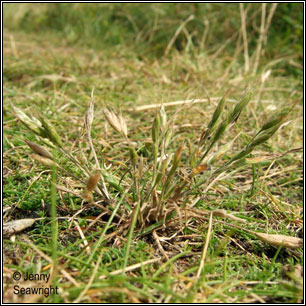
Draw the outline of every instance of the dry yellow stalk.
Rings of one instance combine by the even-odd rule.
[[[243,219],[232,215],[227,213],[226,210],[222,209],[216,209],[218,210],[213,210],[213,214],[217,216],[231,219],[235,221],[238,221],[243,223],[247,223],[247,221]]]
[[[276,234],[268,234],[264,233],[252,232],[252,234],[253,234],[261,240],[268,244],[278,247],[281,245],[288,248],[298,248],[303,246],[303,239],[299,238]]]
[[[3,233],[4,237],[8,237],[29,227],[32,226],[37,219],[19,219],[21,220],[16,220],[8,222],[9,223],[4,223],[3,228]]]

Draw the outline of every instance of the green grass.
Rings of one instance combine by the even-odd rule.
[[[4,221],[43,217],[31,227],[4,241],[5,302],[28,302],[31,297],[36,302],[171,302],[212,302],[216,303],[243,302],[296,303],[302,301],[303,291],[301,268],[303,261],[303,250],[273,246],[261,240],[249,231],[303,238],[303,201],[302,150],[303,143],[302,102],[302,71],[291,63],[302,56],[298,21],[292,21],[298,6],[279,4],[274,16],[287,16],[284,22],[273,18],[267,42],[263,47],[257,74],[245,73],[243,49],[234,55],[237,38],[218,55],[216,51],[222,43],[240,29],[239,5],[149,4],[144,11],[144,5],[86,4],[73,5],[69,11],[66,4],[38,5],[5,4],[5,19],[14,16],[11,23],[4,22],[4,115],[3,206],[12,208],[4,214]],[[94,201],[103,207],[84,203],[80,197],[84,192],[86,179],[97,167],[84,124],[84,116],[89,107],[94,86],[94,117],[91,128],[93,145],[111,200],[107,201],[98,192],[93,192]],[[18,296],[13,294],[14,281],[11,276],[14,271],[52,274],[52,285],[60,287],[59,294],[47,296]],[[63,143],[63,148],[79,161],[84,171],[75,162],[59,149],[55,139],[45,134],[41,137],[26,128],[14,115],[12,104],[30,116],[48,118]],[[48,143],[43,137],[49,138],[49,150],[60,167],[49,168],[32,158],[33,152],[23,140],[29,140],[48,148]],[[214,213],[211,236],[200,278],[196,281],[202,251],[207,235],[210,212],[223,209],[232,216],[242,219],[247,223]],[[119,128],[114,130],[104,116],[105,107],[124,118],[128,131],[127,137]],[[296,102],[296,107],[281,121],[290,123],[268,135],[266,128],[280,125],[279,117],[271,123],[267,120],[284,108]],[[164,55],[169,42],[180,25],[192,12],[195,16],[177,38],[169,54]],[[159,109],[135,111],[136,106],[156,104],[165,103],[166,121]],[[208,98],[208,102],[168,107],[166,102]],[[204,29],[204,15],[210,22],[206,49],[201,48],[200,40]],[[253,41],[254,25],[250,22],[248,28],[250,56],[256,49],[258,40]],[[247,105],[238,104],[246,88],[252,88],[253,96]],[[259,26],[262,4],[257,4],[248,11],[248,16],[254,12]],[[273,34],[281,25],[287,34],[283,41]],[[169,164],[158,160],[162,150],[169,154]],[[158,258],[155,262],[128,270],[130,266]],[[204,173],[192,172],[199,166],[210,162]],[[293,41],[292,54],[275,54],[276,50],[288,50]],[[272,69],[270,76],[262,83],[260,73]],[[226,102],[217,108],[220,98],[229,90]],[[214,17],[216,25],[222,19],[227,25],[226,31],[221,25],[212,28]],[[57,190],[53,181],[76,194]],[[208,186],[219,173],[228,174]],[[77,226],[81,228],[88,245],[87,249]],[[247,163],[245,159],[258,159],[256,164]],[[76,17],[81,21],[77,26],[73,21]],[[263,133],[254,138],[263,126]],[[74,222],[68,219],[77,213]],[[96,39],[106,32],[104,39]],[[104,189],[100,178],[99,189]],[[176,187],[181,185],[183,194]]]
[[[101,49],[105,49],[106,46],[129,46],[129,48],[136,49],[139,57],[162,56],[175,32],[184,21],[193,16],[182,30],[177,32],[176,39],[173,44],[173,49],[183,50],[193,52],[198,49],[216,52],[220,46],[240,29],[240,17],[239,4],[212,4],[206,3],[180,4],[170,3],[168,4],[94,4],[90,5],[82,4],[28,4],[21,6],[14,4],[5,4],[4,17],[8,28],[21,28],[33,32],[56,33],[64,37],[68,44],[79,44]],[[300,41],[303,37],[303,24],[302,3],[288,3],[278,5],[270,31],[269,41],[281,48],[275,50],[271,48],[266,50],[267,59],[290,55],[296,57],[302,50]],[[249,36],[249,50],[253,53],[257,45],[258,28],[261,21],[261,4],[255,4],[244,5],[247,15],[246,25]],[[292,72],[299,72],[293,65],[286,63],[280,63],[279,68]],[[234,53],[234,43],[230,41],[227,49]],[[268,4],[266,8],[267,17],[272,5]]]

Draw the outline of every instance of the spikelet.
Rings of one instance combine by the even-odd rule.
[[[49,120],[41,115],[40,118],[45,134],[46,137],[54,144],[60,147],[61,148],[63,147],[62,142],[60,137],[56,131],[54,127]]]
[[[225,166],[217,170],[217,172],[219,172],[224,169],[231,164],[234,165],[233,162],[241,159],[246,157],[255,147],[265,142],[274,135],[274,134],[280,127],[284,120],[288,115],[295,105],[295,104],[291,107],[286,107],[281,110],[277,113],[273,115],[270,119],[268,119],[260,130],[253,138],[249,144],[240,152],[233,157],[232,156],[231,160],[226,163]]]
[[[228,125],[228,121],[226,120],[224,120],[219,126],[213,138],[212,143],[213,145],[220,137],[221,139],[221,137],[225,131]]]
[[[121,129],[121,132],[126,138],[128,134],[128,131],[126,123],[124,119],[120,114],[119,116],[118,116]]]
[[[51,168],[53,167],[57,167],[58,166],[54,161],[50,159],[37,154],[32,154],[32,157],[39,162],[44,165]]]
[[[174,156],[173,167],[175,167],[175,169],[178,167],[181,159],[181,152],[183,147],[183,143],[181,143],[181,144],[177,150]]]
[[[156,114],[156,115],[153,122],[152,129],[152,139],[153,143],[156,143],[158,141],[160,129],[160,118],[159,114]]]
[[[32,150],[36,153],[42,156],[43,157],[50,159],[53,159],[53,157],[51,153],[45,148],[33,142],[26,140],[25,141]]]
[[[91,101],[90,106],[85,115],[84,121],[87,132],[90,132],[94,116],[94,97],[93,95],[94,89],[92,89],[91,97]]]
[[[256,142],[254,143],[261,143],[266,140],[261,141],[261,139],[269,137],[271,137],[283,123],[286,118],[295,106],[298,101],[297,99],[294,104],[291,106],[286,106],[283,108],[278,112],[274,114],[265,122],[260,130],[255,136],[252,140]]]
[[[200,139],[199,143],[201,146],[211,133],[217,122],[224,108],[225,102],[226,101],[225,96],[219,101],[218,105],[213,114],[212,118],[207,127],[202,133]]]
[[[237,120],[240,115],[240,114],[244,107],[248,104],[251,99],[253,94],[251,90],[249,90],[241,99],[236,105],[234,109],[230,115],[229,118],[229,123],[233,123],[233,122],[237,121]]]
[[[129,148],[130,158],[132,163],[135,168],[137,163],[138,157],[138,155],[133,145],[131,144],[130,143]]]
[[[96,187],[101,175],[99,171],[94,171],[93,173],[88,179],[86,183],[86,187],[87,191],[92,192]]]
[[[95,170],[93,173],[88,179],[86,183],[85,191],[82,196],[84,200],[85,200],[90,203],[93,202],[93,197],[92,193],[96,187],[100,178],[101,175],[99,171]]]
[[[41,122],[37,119],[35,118],[31,118],[18,108],[11,104],[11,106],[13,110],[14,115],[29,129],[37,135],[39,135],[43,136],[42,130],[42,126]]]
[[[259,133],[272,127],[278,125],[280,125],[283,121],[288,115],[292,109],[293,108],[288,106],[283,108],[282,108],[279,112],[275,114],[264,123]]]
[[[216,123],[222,112],[223,111],[226,100],[225,96],[223,97],[222,98],[218,104],[217,108],[215,110],[211,120],[209,124],[208,123],[208,128],[211,129]]]
[[[163,130],[165,130],[167,123],[167,117],[164,106],[162,105],[159,112],[160,121],[160,125]]]
[[[121,115],[118,116],[116,115],[112,112],[107,109],[104,109],[103,112],[107,121],[111,125],[113,129],[127,138],[127,136],[128,132],[126,123],[124,119]]]
[[[230,148],[232,148],[233,144],[236,139],[240,134],[238,134],[232,141],[228,142],[224,145],[220,147],[218,151],[211,156],[209,158],[207,161],[208,164],[212,164],[221,159]]]

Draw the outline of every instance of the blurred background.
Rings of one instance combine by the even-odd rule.
[[[74,4],[68,3],[23,4],[11,3],[4,3],[4,28],[11,30],[20,30],[37,33],[42,32],[47,36],[52,34],[59,35],[64,42],[71,45],[77,44],[97,49],[116,48],[126,48],[131,49],[141,58],[156,59],[175,52],[184,52],[209,55],[222,52],[222,56],[232,57],[236,52],[239,61],[244,62],[244,52],[238,52],[243,46],[242,19],[244,15],[250,61],[254,60],[260,36],[263,29],[261,63],[269,62],[273,59],[286,58],[279,61],[273,68],[284,74],[302,75],[301,69],[303,53],[303,3],[281,3],[277,4],[249,3],[242,4],[236,3],[153,3],[149,4],[135,3],[131,4],[107,3],[92,4],[78,3]]]

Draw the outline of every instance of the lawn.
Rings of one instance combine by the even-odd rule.
[[[28,303],[264,303],[301,303],[303,299],[303,49],[302,41],[303,27],[302,4],[146,4],[84,4],[4,4],[3,73],[3,247],[3,302]]]

